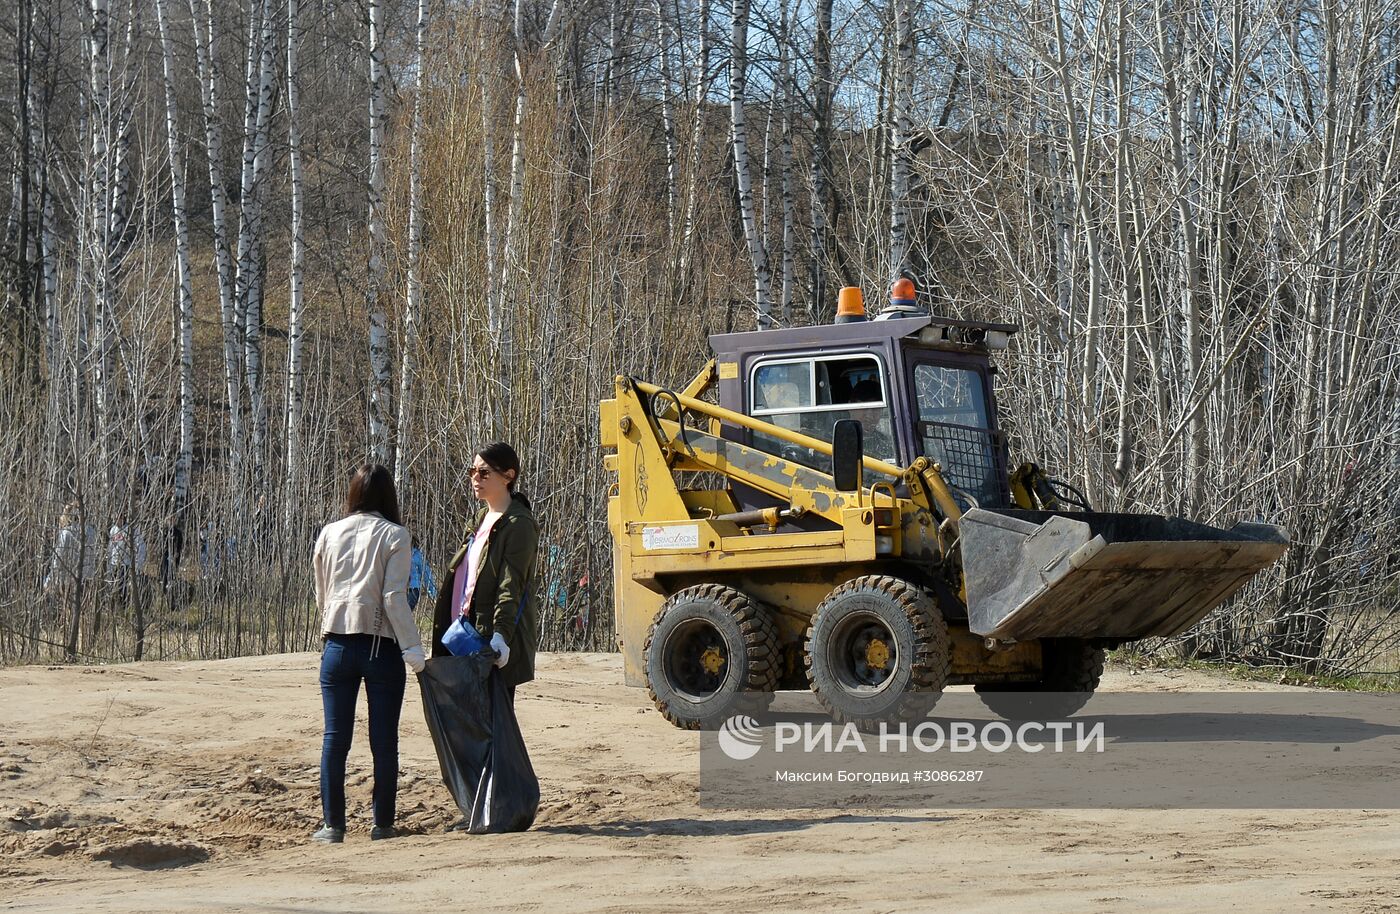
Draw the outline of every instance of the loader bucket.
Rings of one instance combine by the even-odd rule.
[[[1289,543],[1284,529],[1272,525],[1240,523],[1226,531],[1182,519],[1154,515],[973,509],[961,519],[960,546],[965,579],[970,631],[986,637],[1016,641],[1050,637],[1099,638],[1124,641],[1177,634],[1193,625],[1281,555]]]

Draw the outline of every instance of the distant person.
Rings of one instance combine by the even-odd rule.
[[[207,577],[217,575],[221,569],[222,559],[221,552],[218,546],[219,536],[213,520],[209,519],[198,532],[199,550],[199,560],[201,575]]]
[[[133,578],[133,571],[141,573],[147,562],[147,544],[139,529],[133,529],[127,524],[125,514],[118,513],[109,529],[107,555],[107,578],[118,601],[124,600]]]
[[[438,595],[438,589],[430,567],[425,558],[420,548],[418,538],[414,535],[412,541],[412,557],[409,584],[407,594],[408,602],[411,610],[416,610],[416,606],[424,592],[431,598],[435,600]]]
[[[183,553],[184,537],[184,525],[180,516],[172,514],[166,517],[162,531],[163,547],[158,572],[161,589],[168,589],[177,577],[179,564]]]
[[[477,515],[462,546],[449,564],[435,606],[432,648],[435,657],[449,654],[440,641],[449,626],[463,614],[499,654],[496,662],[513,703],[516,687],[533,679],[538,638],[538,596],[534,582],[540,530],[526,496],[514,490],[520,474],[519,455],[506,443],[493,443],[476,452],[470,474],[472,495],[486,505]]]
[[[66,504],[61,515],[49,571],[44,580],[44,592],[66,594],[80,579],[86,581],[95,577],[98,565],[98,534],[94,525],[81,523],[82,511],[77,501]]]
[[[369,737],[374,769],[372,840],[394,837],[398,765],[398,727],[406,683],[404,664],[421,673],[426,655],[406,597],[411,563],[411,535],[401,524],[398,500],[390,471],[383,466],[365,464],[352,476],[346,500],[346,517],[326,525],[318,536],[313,559],[317,604],[322,615],[323,649],[320,676],[325,721],[320,780],[324,824],[312,837],[319,843],[341,843],[346,823],[344,783],[347,757],[351,746],[359,684],[364,681],[368,705]]]

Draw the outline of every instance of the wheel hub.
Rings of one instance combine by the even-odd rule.
[[[723,668],[726,660],[717,646],[711,645],[704,650],[700,657],[700,665],[706,672],[712,675],[718,675]]]
[[[866,647],[865,654],[865,661],[870,668],[883,671],[887,669],[891,655],[889,647],[885,641],[877,637],[870,640]]]

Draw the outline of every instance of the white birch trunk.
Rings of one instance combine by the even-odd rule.
[[[88,41],[89,61],[89,100],[88,123],[91,139],[86,187],[90,203],[89,216],[92,308],[93,318],[93,389],[95,430],[99,445],[100,467],[111,467],[108,438],[111,312],[110,299],[112,288],[111,263],[111,234],[112,174],[110,156],[110,131],[112,127],[110,89],[111,58],[109,42],[110,13],[107,0],[91,0]]]
[[[419,316],[422,308],[421,260],[423,241],[422,182],[421,168],[424,79],[424,46],[429,14],[429,0],[419,0],[414,50],[414,101],[410,137],[410,177],[407,278],[407,294],[402,324],[396,450],[394,469],[396,487],[402,493],[408,481],[409,448],[412,440],[413,393]]]
[[[767,255],[757,225],[750,175],[745,110],[749,0],[733,0],[731,26],[730,100],[734,163],[742,223],[751,258],[754,276],[758,329],[767,329],[774,326]]]
[[[300,0],[288,0],[287,87],[291,222],[291,261],[289,275],[288,360],[285,427],[286,483],[284,490],[285,525],[289,530],[297,514],[301,490],[302,460],[303,388],[303,357],[304,329],[302,325],[304,242],[304,191],[302,166],[299,75],[300,15]]]
[[[110,155],[108,216],[109,224],[107,233],[114,294],[108,300],[109,307],[115,307],[118,272],[131,225],[132,211],[132,153],[134,105],[139,67],[132,65],[136,45],[140,39],[140,19],[138,11],[133,7],[128,9],[128,18],[119,70],[116,59],[108,58],[107,89],[112,92],[112,74],[119,71],[120,83],[115,95],[108,98],[108,110],[117,109],[110,127]]]
[[[769,91],[765,114],[761,151],[761,164],[759,168],[759,200],[757,210],[760,230],[759,236],[763,243],[765,251],[770,253],[775,250],[773,228],[776,207],[772,205],[771,195],[774,169],[774,125],[779,116],[778,109],[780,88],[775,83]]]
[[[810,169],[811,214],[810,255],[811,260],[809,316],[813,322],[820,320],[825,311],[827,208],[827,178],[831,104],[833,92],[831,68],[831,36],[832,0],[816,0],[816,38],[812,67],[813,120]]]
[[[1091,138],[1088,117],[1083,120],[1083,128],[1069,60],[1070,53],[1061,11],[1058,6],[1054,8],[1055,60],[1075,189],[1076,209],[1084,235],[1089,270],[1085,322],[1084,353],[1081,365],[1080,390],[1082,427],[1088,432],[1096,424],[1097,408],[1098,353],[1102,307],[1102,267],[1098,232],[1090,208],[1089,170],[1088,159]],[[1085,494],[1092,500],[1095,494],[1086,475]]]
[[[369,179],[368,183],[369,249],[366,297],[369,320],[369,352],[371,373],[368,418],[370,451],[374,461],[387,464],[392,456],[389,424],[391,407],[390,346],[383,298],[385,237],[383,192],[384,188],[383,146],[385,129],[382,18],[383,12],[380,0],[369,0]]]
[[[513,328],[504,306],[506,279],[516,257],[518,229],[523,203],[524,159],[524,123],[527,107],[527,99],[523,57],[524,53],[523,9],[520,0],[516,0],[511,21],[514,71],[517,91],[513,125],[510,175],[504,229],[498,234],[499,213],[494,184],[495,142],[492,95],[490,88],[492,68],[484,68],[482,75],[483,110],[483,162],[485,181],[488,329],[495,351],[492,357],[507,372],[514,359]],[[560,21],[563,0],[554,0],[542,38],[546,47],[552,42]],[[509,373],[498,379],[508,401],[511,386]],[[483,59],[490,59],[488,30],[483,28]]]
[[[1130,62],[1127,52],[1126,3],[1120,0],[1117,9],[1114,76],[1118,138],[1115,144],[1115,208],[1117,220],[1118,242],[1122,264],[1124,296],[1123,300],[1122,371],[1114,477],[1122,490],[1131,478],[1134,416],[1133,390],[1136,366],[1133,326],[1139,315],[1145,270],[1138,272],[1143,263],[1134,187],[1128,138],[1130,134],[1129,77]]]
[[[23,218],[26,214],[21,213],[21,203],[23,191],[22,170],[19,162],[12,162],[10,178],[10,203],[7,213],[3,237],[3,241],[7,247],[17,244],[19,233]]]
[[[671,65],[672,37],[664,7],[664,0],[654,0],[661,80],[660,98],[667,167],[667,228],[667,242],[673,245],[676,241],[679,213],[678,167],[675,128],[671,102],[673,82],[673,73]]]
[[[1189,173],[1183,120],[1185,102],[1177,80],[1179,36],[1170,36],[1167,29],[1165,8],[1158,8],[1156,22],[1159,62],[1163,69],[1163,93],[1169,128],[1170,160],[1174,181],[1182,264],[1181,301],[1187,362],[1183,407],[1193,401],[1195,385],[1202,383],[1201,333],[1200,327],[1202,271],[1198,256],[1197,217],[1192,180]],[[1202,501],[1206,451],[1205,428],[1198,411],[1193,411],[1187,430],[1188,441],[1186,475],[1187,502],[1183,512],[1192,514]]]
[[[682,284],[686,283],[691,263],[697,217],[699,177],[701,158],[701,141],[704,134],[705,103],[710,87],[710,62],[709,0],[699,0],[697,14],[699,22],[699,47],[695,70],[695,90],[694,109],[689,141],[690,154],[687,169],[687,184],[683,235],[680,246],[677,274]]]
[[[619,63],[621,56],[620,52],[622,27],[619,3],[608,3],[608,21],[609,25],[607,49],[608,57],[604,75],[604,97],[605,103],[609,108],[616,103],[620,67]],[[517,12],[520,0],[516,0]]]
[[[267,419],[263,393],[262,349],[262,248],[264,231],[260,199],[266,165],[275,71],[271,0],[258,0],[258,11],[251,24],[247,89],[250,94],[246,112],[242,178],[240,199],[241,209],[237,267],[237,307],[242,319],[244,372],[249,399],[252,469],[255,476],[260,475],[267,437]]]
[[[499,217],[495,186],[495,140],[493,80],[495,76],[494,68],[487,64],[494,56],[492,20],[489,14],[480,22],[481,42],[478,60],[482,99],[483,205],[485,245],[485,304],[489,337],[494,345],[499,335],[499,310],[497,306],[496,284],[499,243],[497,223]]]
[[[891,283],[902,275],[908,264],[909,183],[911,170],[912,90],[914,42],[911,0],[892,0],[891,13],[895,27],[895,46],[896,54],[891,81],[893,85],[892,126],[893,137],[890,146],[890,186],[891,190],[890,227],[890,254],[888,278]]]
[[[236,478],[241,468],[243,439],[241,388],[242,347],[236,302],[236,281],[230,246],[223,160],[223,133],[220,110],[221,103],[217,48],[211,0],[189,0],[203,110],[211,202],[211,221],[220,300],[220,317],[223,341],[225,394],[228,408],[230,454],[230,471]]]
[[[523,202],[524,156],[524,140],[523,133],[527,102],[523,57],[523,28],[521,0],[515,0],[512,24],[513,65],[516,81],[516,97],[512,138],[510,174],[498,289],[498,310],[504,312],[512,310],[504,307],[506,293],[510,286],[509,279],[516,255],[517,227]],[[511,391],[511,367],[514,363],[513,325],[509,314],[502,313],[497,324],[497,361],[502,373],[500,379],[508,405]]]
[[[176,65],[167,12],[167,0],[156,0],[156,10],[162,50],[166,111],[167,139],[170,163],[172,208],[176,240],[176,259],[179,301],[179,441],[173,481],[173,509],[177,518],[183,518],[190,486],[195,428],[195,389],[193,355],[193,295],[183,154],[180,145],[175,83]],[[169,555],[172,567],[178,556]]]
[[[780,4],[780,59],[778,83],[778,92],[781,99],[781,128],[779,160],[782,210],[780,311],[784,325],[791,325],[793,317],[795,239],[794,220],[794,204],[792,182],[792,119],[793,95],[790,70],[791,50],[791,13],[787,0]]]
[[[52,154],[48,124],[48,112],[40,116],[39,152],[35,177],[40,225],[38,240],[46,334],[45,341],[51,396],[56,398],[61,386],[58,379],[61,343],[61,331],[58,292],[58,268],[59,246],[55,228],[54,192],[51,183],[50,161]],[[39,112],[44,106],[37,80],[30,83],[30,112]],[[51,413],[57,416],[57,399],[52,399]],[[32,49],[28,59],[33,60]]]

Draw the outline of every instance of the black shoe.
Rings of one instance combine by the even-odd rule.
[[[455,821],[445,827],[444,831],[449,833],[459,831],[467,831],[469,827],[469,821],[465,816]]]
[[[370,839],[375,840],[390,839],[398,836],[397,830],[392,826],[376,826],[371,829]]]
[[[317,831],[312,834],[311,839],[316,842],[326,844],[332,844],[343,843],[345,832],[344,828],[335,828],[325,825]]]

